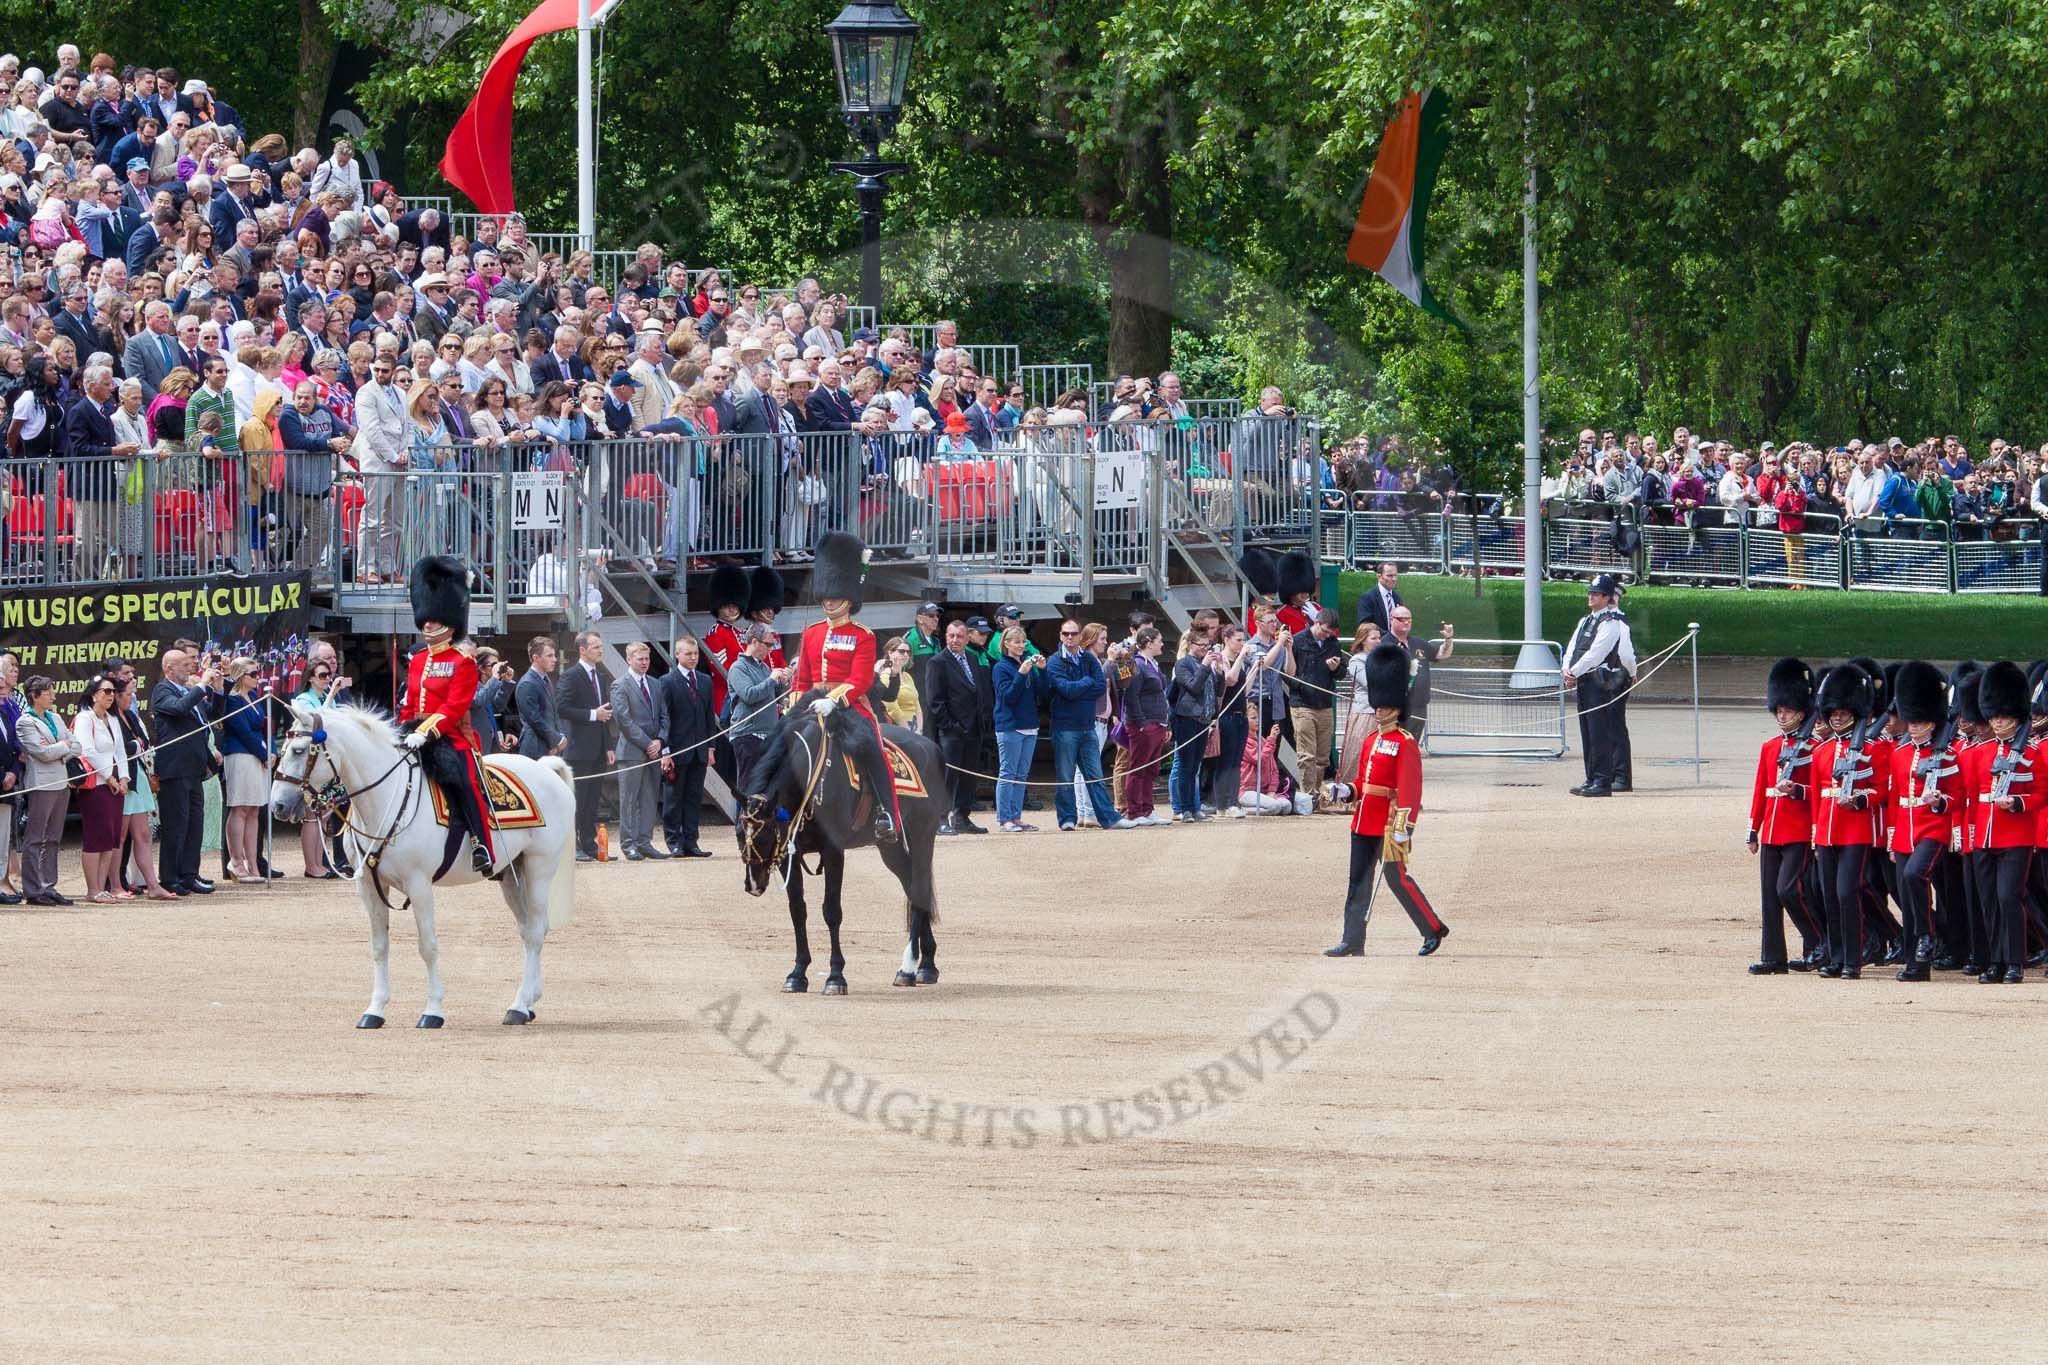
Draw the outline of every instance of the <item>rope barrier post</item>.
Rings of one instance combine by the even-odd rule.
[[[274,872],[274,819],[271,801],[266,797],[263,804],[264,828],[260,858],[265,871],[264,884],[266,894],[271,891],[276,878],[270,874]],[[270,684],[265,682],[263,708],[265,721],[266,753],[274,770],[276,757],[275,748],[275,719]]]
[[[1700,626],[1698,622],[1689,622],[1689,640],[1691,645],[1692,667],[1693,712],[1695,747],[1694,767],[1696,786],[1702,782],[1701,769],[1702,765],[1701,746],[1699,684],[1697,643]]]

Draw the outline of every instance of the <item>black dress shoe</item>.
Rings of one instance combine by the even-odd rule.
[[[1862,974],[1860,966],[1843,969],[1840,974],[1840,979],[1847,980],[1860,980]]]
[[[590,852],[578,851],[575,855],[575,861],[579,863],[597,862],[595,854]]]
[[[2029,968],[2039,968],[2048,964],[2048,949],[2042,949],[2027,957],[2025,965]]]
[[[953,836],[959,832],[953,827],[950,821],[946,822],[942,822],[937,828],[935,832],[936,836]]]
[[[2025,980],[2025,972],[2023,968],[2018,966],[2007,967],[2003,980],[2005,984],[2023,984]]]
[[[1928,982],[1931,978],[1930,964],[1924,961],[1908,964],[1903,970],[1896,974],[1896,980],[1903,982]]]
[[[1975,962],[1965,962],[1961,970],[1967,975],[1981,975],[1987,971],[1987,964]]]
[[[63,907],[73,906],[77,902],[63,894],[52,891],[48,893],[45,904]]]
[[[956,823],[956,832],[970,834],[985,834],[989,832],[987,828],[976,824],[970,819],[964,819]]]
[[[474,871],[483,876],[490,876],[494,870],[494,863],[488,850],[480,846],[473,846],[472,855],[472,867]]]
[[[1571,794],[1584,797],[1603,798],[1612,795],[1612,789],[1606,786],[1588,785],[1572,788]]]
[[[188,885],[198,894],[211,894],[215,888],[215,884],[212,880],[196,876],[189,880]]]
[[[25,904],[40,906],[53,906],[57,903],[54,898],[47,893],[25,895]]]
[[[343,879],[353,879],[356,875],[353,866],[345,860],[336,860],[331,863],[331,868]]]
[[[1843,976],[1843,969],[1831,962],[1818,968],[1818,975],[1830,979],[1835,979]]]
[[[1337,958],[1351,956],[1363,956],[1362,944],[1354,945],[1340,942],[1336,945],[1323,951],[1323,956]]]
[[[1944,954],[1937,957],[1934,962],[1934,968],[1939,971],[1959,971],[1962,965],[1953,955]]]
[[[1789,971],[1796,973],[1807,973],[1813,971],[1818,964],[1815,960],[1805,957],[1790,959],[1787,964]]]
[[[1887,946],[1883,960],[1886,965],[1898,965],[1904,961],[1907,953],[1907,946],[1902,937],[1890,942]]]
[[[650,844],[641,850],[642,856],[650,860],[665,860],[673,856],[672,854],[656,848]]]
[[[680,856],[693,859],[714,857],[712,851],[693,846],[686,849]]]
[[[1616,794],[1627,794],[1633,791],[1632,783],[1616,783],[1609,786],[1609,792]]]
[[[1757,962],[1749,965],[1748,973],[1752,975],[1759,975],[1788,974],[1790,969],[1788,963]]]
[[[1417,956],[1428,956],[1433,954],[1439,949],[1443,938],[1449,936],[1446,928],[1441,934],[1424,938],[1418,950]]]
[[[625,852],[624,857],[626,861],[633,862],[642,861],[644,856],[638,849],[630,849]]]
[[[2006,976],[2005,970],[2001,964],[1991,964],[1982,971],[1978,977],[1979,984],[2002,984]]]

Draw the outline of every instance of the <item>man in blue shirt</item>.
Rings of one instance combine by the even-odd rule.
[[[1082,625],[1070,619],[1061,623],[1059,649],[1046,663],[1046,679],[1050,690],[1049,727],[1052,736],[1056,785],[1054,803],[1059,829],[1074,830],[1078,820],[1073,778],[1078,764],[1095,820],[1104,829],[1120,828],[1123,824],[1105,787],[1101,766],[1101,745],[1095,728],[1099,703],[1107,692],[1107,679],[1099,658],[1081,645]]]

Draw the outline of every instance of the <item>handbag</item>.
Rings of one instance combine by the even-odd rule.
[[[1213,724],[1209,727],[1201,758],[1218,758],[1221,754],[1220,728]]]

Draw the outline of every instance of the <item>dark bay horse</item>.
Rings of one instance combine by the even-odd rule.
[[[755,897],[764,894],[777,870],[783,870],[796,946],[795,964],[782,986],[786,992],[806,992],[810,961],[802,859],[814,855],[825,882],[823,917],[831,938],[830,967],[822,993],[832,996],[847,993],[840,939],[844,851],[872,844],[905,890],[908,948],[893,983],[899,987],[937,983],[933,926],[938,920],[932,854],[946,803],[946,767],[936,744],[899,726],[882,726],[883,735],[907,758],[913,771],[910,783],[899,782],[900,838],[895,844],[875,844],[870,793],[856,788],[850,753],[875,742],[867,719],[841,706],[822,719],[811,708],[823,692],[813,692],[795,702],[739,783],[737,832],[746,891]]]

